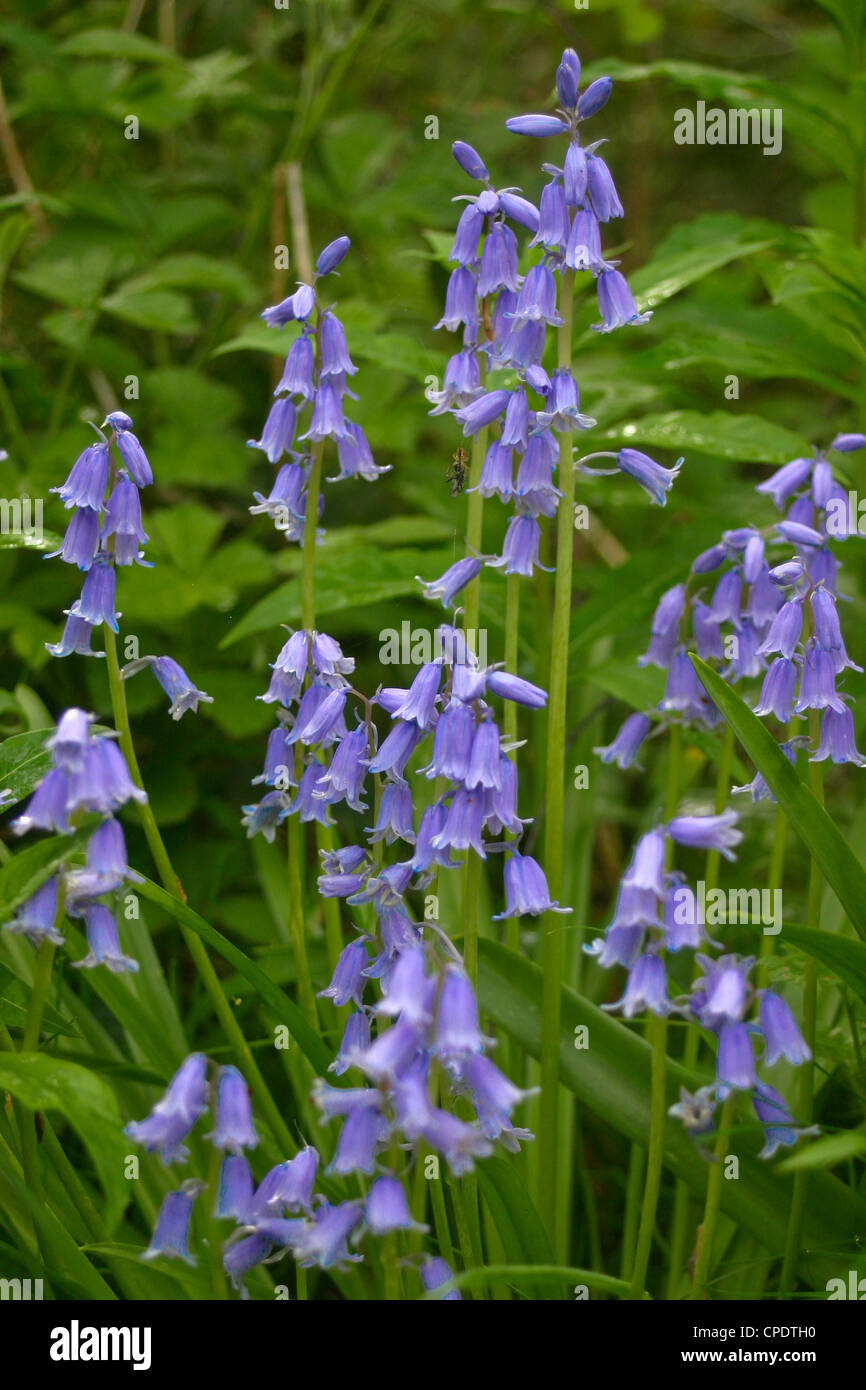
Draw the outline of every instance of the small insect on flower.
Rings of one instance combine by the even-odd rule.
[[[468,475],[469,459],[467,451],[462,447],[458,447],[451,460],[446,471],[446,478],[449,484],[450,496],[455,497],[463,493]]]

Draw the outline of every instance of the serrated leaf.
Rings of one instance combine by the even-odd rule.
[[[70,57],[119,59],[141,62],[174,65],[179,63],[177,56],[168,48],[142,35],[123,29],[113,29],[96,27],[73,34],[60,45],[58,51],[62,55]]]

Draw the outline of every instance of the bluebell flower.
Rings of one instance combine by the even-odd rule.
[[[82,571],[89,571],[97,554],[99,543],[100,520],[98,511],[83,507],[77,510],[68,525],[60,549],[45,555],[45,559],[60,557],[67,563],[75,565]]]
[[[531,267],[524,279],[512,317],[517,321],[540,322],[559,327],[563,321],[556,307],[556,283],[552,271],[543,262]]]
[[[312,399],[314,392],[313,376],[314,370],[314,354],[313,341],[305,331],[293,343],[287,355],[283,372],[279,383],[274,392],[274,396],[281,395],[298,396],[307,401]]]
[[[59,719],[55,730],[45,742],[45,748],[51,751],[55,766],[69,773],[76,773],[82,769],[91,738],[90,729],[94,716],[81,709],[73,707],[63,712]]]
[[[587,190],[587,153],[578,142],[572,140],[566,152],[563,167],[563,182],[566,201],[569,208],[577,208],[583,204]]]
[[[145,1120],[128,1124],[124,1132],[151,1152],[160,1149],[164,1163],[183,1161],[188,1155],[182,1143],[208,1105],[207,1060],[203,1054],[195,1053],[188,1056],[170,1082],[165,1094]]]
[[[364,973],[369,963],[369,957],[366,947],[367,937],[362,937],[351,942],[343,948],[337,961],[330,984],[319,993],[318,997],[328,997],[334,1001],[335,1006],[340,1007],[351,1001],[360,1006],[365,981]]]
[[[434,409],[430,411],[430,415],[440,415],[455,407],[462,408],[483,392],[480,376],[480,369],[477,354],[473,349],[464,348],[448,360],[443,379],[443,389],[438,392],[431,392],[428,397],[434,404]]]
[[[179,1258],[191,1266],[196,1263],[188,1248],[188,1236],[194,1193],[187,1190],[168,1193],[163,1200],[149,1247],[142,1255],[143,1259],[153,1259],[158,1257]]]
[[[786,723],[790,720],[793,706],[793,701],[799,675],[798,667],[794,662],[783,657],[778,657],[770,666],[765,677],[758,705],[755,706],[755,713],[759,715],[771,714],[781,722]]]
[[[113,559],[116,565],[129,565],[136,561],[141,562],[141,548],[148,538],[142,527],[140,502],[138,489],[125,472],[121,471],[106,505],[101,534],[102,542],[114,535]]]
[[[638,957],[629,970],[624,993],[621,999],[614,1004],[603,1004],[602,1008],[609,1011],[621,1010],[624,1017],[631,1018],[647,1009],[659,1016],[667,1016],[672,1006],[667,994],[667,978],[664,964],[660,956],[645,954]]]
[[[343,1075],[350,1067],[357,1065],[357,1060],[369,1047],[371,1042],[370,1021],[366,1013],[356,1010],[347,1017],[340,1043],[334,1059],[329,1065],[329,1071],[333,1071],[338,1076]]]
[[[839,714],[844,714],[846,706],[836,690],[836,668],[831,654],[820,647],[816,638],[811,637],[806,644],[802,665],[802,675],[795,708],[798,714],[810,709],[830,709]]]
[[[398,1230],[409,1230],[424,1232],[429,1228],[412,1220],[404,1187],[398,1179],[388,1176],[381,1176],[376,1179],[371,1186],[366,1198],[364,1212],[366,1224],[372,1234],[379,1236]]]
[[[810,476],[814,465],[814,459],[796,459],[784,465],[757,486],[756,490],[771,496],[777,506],[781,509],[786,501],[801,487]]]
[[[437,580],[425,581],[416,575],[417,582],[423,585],[424,597],[428,599],[439,599],[445,608],[452,606],[454,598],[461,590],[479,574],[482,566],[482,559],[472,556],[467,556],[451,565]]]
[[[604,763],[614,762],[622,770],[634,765],[639,748],[650,731],[651,724],[646,715],[635,712],[624,721],[611,745],[593,748],[593,752],[597,754]]]
[[[317,276],[324,276],[334,271],[344,258],[348,251],[351,243],[349,237],[342,235],[331,242],[322,250],[316,261],[315,268]]]
[[[506,411],[512,394],[507,390],[501,388],[486,393],[455,412],[455,418],[463,427],[464,436],[474,435]]]
[[[419,1272],[424,1289],[428,1292],[433,1292],[450,1282],[454,1277],[451,1269],[445,1260],[438,1257],[428,1257],[423,1261]],[[453,1288],[441,1296],[441,1301],[462,1301],[462,1295],[457,1288]]]
[[[466,142],[458,140],[453,143],[451,148],[453,156],[463,171],[471,178],[485,182],[489,180],[489,173],[481,157],[475,149]]]
[[[737,828],[738,814],[731,809],[716,815],[675,817],[667,824],[667,832],[675,842],[686,847],[717,851],[729,860],[734,858],[733,849],[743,838],[742,832]]]
[[[213,703],[213,698],[196,687],[176,661],[166,656],[151,659],[150,663],[152,672],[159,684],[168,696],[171,702],[169,712],[173,720],[179,720],[187,711],[198,712],[199,702]]]
[[[810,1060],[812,1054],[797,1026],[790,1008],[782,998],[768,989],[761,995],[759,1009],[760,1026],[766,1042],[765,1064],[773,1065],[781,1056],[794,1065],[799,1065]]]
[[[506,129],[511,133],[523,135],[535,138],[543,138],[565,132],[568,128],[565,122],[558,117],[542,114],[530,114],[509,118],[505,123]]]
[[[300,282],[297,290],[278,304],[265,309],[260,316],[266,324],[282,328],[287,323],[293,321],[303,322],[309,318],[315,308],[315,293],[312,287]]]
[[[571,908],[561,908],[557,902],[551,900],[545,874],[535,859],[515,851],[507,856],[504,871],[504,879],[506,894],[506,908],[503,913],[494,915],[494,920],[524,915],[539,916],[549,911],[566,914],[571,912]]]
[[[243,1149],[256,1147],[258,1140],[253,1124],[249,1094],[244,1078],[234,1066],[222,1066],[217,1082],[216,1119],[214,1131],[207,1136],[215,1147],[222,1150],[237,1153]]]
[[[538,228],[529,246],[542,245],[546,250],[562,254],[569,240],[570,222],[564,188],[558,178],[545,185],[540,198]]]
[[[103,963],[113,973],[138,972],[139,962],[124,954],[119,944],[117,924],[113,913],[101,903],[96,902],[87,904],[84,910],[87,941],[89,949],[85,957],[72,963],[73,968],[91,969]]]
[[[850,708],[846,706],[840,711],[827,707],[822,716],[819,744],[818,749],[810,756],[810,761],[823,761],[829,758],[834,763],[850,762],[858,766],[866,766],[866,760],[856,748],[853,718]]]
[[[607,265],[597,274],[596,285],[599,311],[602,317],[602,323],[591,327],[596,331],[604,333],[613,331],[619,327],[631,325],[642,325],[648,322],[652,315],[652,311],[638,312],[634,299],[625,279],[619,271]]]
[[[91,643],[95,627],[73,613],[69,613],[60,641],[56,644],[46,643],[46,649],[51,655],[60,658],[73,654],[102,658],[106,657],[104,652],[95,652],[91,650]]]
[[[139,488],[151,485],[153,481],[153,471],[138,437],[131,431],[132,419],[122,412],[115,412],[107,416],[105,423],[112,427],[114,441],[124,461],[134,484]]]
[[[587,154],[587,181],[589,197],[595,217],[602,223],[625,216],[610,170],[604,160],[592,151]]]
[[[450,276],[446,292],[445,312],[434,328],[445,327],[450,333],[461,327],[474,328],[478,322],[478,306],[475,277],[466,266],[459,266]]]
[[[717,1061],[717,1078],[722,1087],[737,1090],[752,1090],[757,1083],[754,1054],[750,1030],[745,1024],[737,1022],[725,1022],[719,1030]]]
[[[535,568],[545,568],[539,564],[540,527],[535,517],[518,513],[509,521],[501,557],[486,562],[490,567],[503,568],[506,575],[515,573],[531,577]]]
[[[102,508],[109,475],[109,447],[107,442],[101,441],[85,449],[74,464],[64,484],[49,490],[59,494],[66,508],[87,508],[97,512]]]
[[[2,924],[10,932],[25,935],[35,947],[47,940],[57,946],[64,945],[64,939],[55,926],[58,901],[58,880],[56,876],[52,876],[30,897],[18,907],[11,918]]]
[[[243,1154],[226,1154],[220,1168],[219,1188],[214,1214],[217,1218],[232,1219],[241,1224],[248,1224],[253,1197],[253,1178],[248,1162]]]
[[[581,95],[577,108],[577,115],[579,120],[586,119],[597,113],[608,101],[613,85],[611,77],[602,76],[591,83]]]
[[[625,447],[619,451],[617,457],[619,469],[635,479],[657,505],[664,506],[666,502],[666,494],[671,488],[682,466],[683,458],[679,459],[674,467],[666,469],[638,450]]]
[[[599,224],[598,218],[592,210],[584,208],[575,213],[568,235],[564,258],[566,266],[577,271],[598,271],[603,262]]]
[[[697,1089],[694,1093],[690,1093],[685,1087],[681,1086],[679,1092],[679,1101],[668,1108],[668,1115],[681,1121],[687,1133],[693,1137],[700,1137],[714,1131],[714,1114],[717,1103],[716,1089],[714,1085],[708,1085]]]

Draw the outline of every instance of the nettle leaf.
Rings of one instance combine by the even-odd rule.
[[[62,56],[92,58],[122,59],[145,63],[164,64],[174,66],[180,62],[176,54],[167,47],[149,38],[127,30],[102,28],[97,27],[74,34],[59,45],[58,51]]]
[[[827,882],[838,898],[859,936],[866,941],[866,873],[841,832],[788,761],[767,729],[737,694],[701,659],[691,654],[691,661],[710,698],[722,714],[761,774],[807,849],[815,858]]]
[[[347,609],[361,607],[387,599],[421,593],[414,576],[418,574],[432,578],[444,571],[453,560],[452,551],[404,549],[385,551],[362,546],[329,555],[325,547],[317,561],[316,588],[316,612],[321,617]],[[224,648],[260,631],[278,628],[280,624],[297,622],[301,615],[300,579],[293,579],[282,585],[257,603],[236,625],[220,645]]]
[[[138,290],[126,285],[101,300],[102,309],[113,316],[137,327],[182,335],[195,333],[199,325],[187,296],[168,290]]]
[[[750,224],[744,220],[710,215],[678,230],[685,245],[663,244],[652,260],[631,276],[630,283],[641,310],[652,308],[675,295],[688,286],[735,260],[763,251],[774,245],[778,237],[771,235],[747,237],[745,233]]]
[[[679,410],[645,416],[641,420],[618,423],[596,437],[606,441],[642,447],[667,449],[682,454],[693,451],[744,462],[783,463],[796,457],[812,455],[808,442],[791,431],[754,415],[717,411],[706,414],[690,410]]]
[[[114,1092],[104,1080],[85,1067],[58,1057],[40,1053],[0,1053],[0,1089],[7,1091],[31,1111],[59,1112],[79,1134],[88,1152],[103,1189],[105,1200],[105,1219],[109,1231],[113,1230],[129,1200],[129,1185],[124,1176],[124,1162],[129,1143],[123,1137],[123,1120]]]
[[[73,258],[58,256],[56,251],[44,251],[24,269],[15,273],[13,279],[16,284],[51,301],[79,309],[94,307],[114,268],[114,256],[111,251],[95,246]]]
[[[127,294],[169,288],[177,288],[223,292],[235,298],[246,301],[254,297],[256,288],[252,279],[243,269],[232,262],[200,254],[188,253],[166,257],[127,283],[124,289]]]

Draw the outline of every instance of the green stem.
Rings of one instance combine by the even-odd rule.
[[[439,1249],[439,1253],[453,1271],[455,1259],[442,1180],[438,1177],[430,1180],[429,1184],[434,1227]]]
[[[816,1037],[818,971],[816,959],[807,955],[804,973],[803,996],[803,1036],[812,1054],[812,1060],[803,1064],[800,1071],[798,1101],[798,1122],[807,1126],[812,1122],[814,1099],[814,1057]],[[807,1172],[800,1169],[795,1175],[788,1224],[785,1251],[779,1287],[779,1297],[794,1296],[802,1239],[802,1229],[807,1193]],[[808,899],[808,926],[820,930],[824,878],[816,859],[811,857]],[[809,762],[811,791],[820,805],[824,804],[823,763]],[[820,730],[820,712],[814,709],[810,714],[810,732],[812,745],[817,747]]]
[[[313,446],[311,469],[307,485],[307,499],[303,537],[301,579],[301,626],[308,631],[315,629],[315,550],[318,519],[318,501],[321,487],[324,441],[319,440]]]
[[[730,1136],[731,1124],[737,1094],[730,1090],[723,1105],[715,1149],[715,1160],[709,1171],[703,1220],[701,1226],[693,1283],[689,1296],[693,1301],[705,1297],[706,1285],[711,1268],[712,1252],[716,1227],[720,1208],[724,1161]]]
[[[653,1016],[649,1030],[652,1050],[650,1134],[647,1156],[646,1176],[638,1237],[628,1296],[630,1300],[644,1298],[647,1271],[652,1244],[661,1178],[667,1105],[666,1090],[666,1074],[667,1022],[665,1018]]]
[[[21,1050],[25,1052],[37,1051],[41,1027],[42,1016],[50,987],[52,965],[56,948],[49,940],[43,940],[38,949],[30,1000],[22,1039]],[[62,915],[62,901],[59,909]]]
[[[289,816],[287,828],[287,841],[290,911],[290,926],[297,977],[299,998],[306,1020],[314,1029],[319,1030],[316,1003],[307,953],[301,870],[303,847],[302,829],[298,815]],[[296,758],[296,774],[300,773],[299,760]]]
[[[555,572],[547,731],[544,861],[552,901],[562,897],[564,853],[565,756],[567,703],[568,650],[571,613],[573,556],[573,527],[575,484],[572,435],[564,430],[559,436],[559,460],[557,484],[562,494],[557,512]],[[555,1239],[559,1124],[558,1096],[563,948],[561,918],[551,912],[542,919],[542,1019],[540,1128],[538,1170],[538,1207],[551,1239]],[[558,366],[570,369],[573,315],[574,271],[562,271],[560,312],[563,322],[558,331]]]
[[[182,937],[213,1006],[221,1027],[235,1054],[236,1060],[276,1138],[289,1156],[297,1152],[297,1145],[268,1089],[224,992],[218,976],[200,939],[192,930],[179,923]],[[105,624],[106,661],[114,720],[119,734],[119,742],[135,786],[145,790],[133,743],[123,682],[120,676],[115,633]],[[164,887],[169,894],[185,902],[185,896],[166,849],[149,800],[138,807],[144,833]]]
[[[669,1261],[668,1301],[674,1300],[684,1268],[689,1228],[689,1214],[691,1202],[690,1189],[681,1179],[676,1181]],[[714,808],[716,815],[724,811],[729,796],[734,747],[734,737],[732,727],[726,723],[724,733],[717,773]],[[694,1023],[688,1023],[686,1030],[683,1064],[687,1070],[693,1071],[697,1063],[700,1044],[700,1031]],[[704,877],[706,894],[717,888],[721,859],[720,852],[712,850],[707,853]]]

